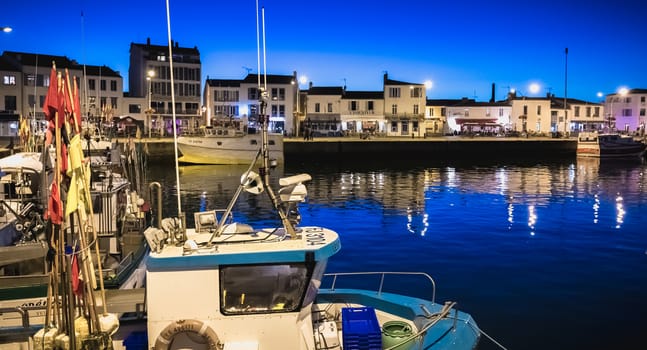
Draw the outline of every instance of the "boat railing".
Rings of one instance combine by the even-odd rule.
[[[325,278],[332,278],[332,282],[329,288],[333,292],[337,286],[338,279],[345,278],[352,278],[372,276],[379,276],[379,284],[376,288],[372,288],[369,290],[375,290],[379,296],[384,290],[385,280],[387,276],[392,277],[396,277],[411,276],[418,277],[430,283],[431,285],[431,299],[432,303],[435,303],[436,287],[435,281],[429,274],[422,272],[342,272],[338,273],[327,273],[322,276]]]
[[[30,311],[44,311],[47,307],[47,305],[42,305],[38,306],[30,306],[8,307],[0,308],[0,315],[6,315],[16,313],[20,316],[20,325],[15,327],[10,326],[8,327],[2,327],[0,330],[0,338],[4,341],[20,340],[27,339],[33,335],[42,325],[31,325],[30,320]]]

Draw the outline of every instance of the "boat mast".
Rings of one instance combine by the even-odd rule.
[[[263,159],[263,165],[259,170],[259,174],[268,195],[275,209],[278,213],[282,223],[285,229],[292,239],[297,237],[295,229],[293,225],[280,205],[276,196],[269,183],[269,153],[268,138],[269,116],[266,112],[267,102],[269,99],[267,88],[267,78],[265,36],[265,31],[264,8],[261,9],[262,21],[263,49],[263,71],[264,78],[263,87],[261,88],[260,78],[258,81],[258,85],[261,92],[259,99],[260,105],[260,111],[259,120],[261,121],[262,139],[262,146],[261,151]],[[260,53],[258,54],[259,60],[258,67],[260,67]],[[258,10],[257,12],[257,29],[258,27]],[[258,9],[258,0],[256,0],[257,7]]]
[[[178,151],[177,142],[176,113],[175,102],[174,85],[173,62],[172,45],[170,19],[170,11],[169,0],[166,0],[167,23],[168,41],[169,55],[170,77],[171,83],[170,83],[172,106],[172,113],[173,133],[174,143],[175,163],[177,198],[178,217],[181,219],[181,230],[185,230],[185,217],[182,211],[181,207],[179,171]]]

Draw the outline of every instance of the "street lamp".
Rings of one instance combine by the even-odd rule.
[[[147,74],[146,79],[148,82],[148,108],[145,112],[147,116],[147,122],[149,133],[149,138],[151,135],[151,126],[152,120],[151,116],[153,112],[152,105],[152,79],[155,75],[155,71],[151,69],[147,71]]]
[[[8,33],[12,32],[13,29],[10,27],[0,27],[0,28],[4,33]]]

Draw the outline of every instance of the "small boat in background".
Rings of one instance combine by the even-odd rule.
[[[254,158],[259,150],[262,140],[261,133],[252,133],[251,130],[244,126],[242,127],[231,124],[224,124],[214,126],[204,127],[200,128],[200,135],[190,136],[181,136],[177,138],[178,149],[183,154],[179,161],[183,163],[200,164],[248,164],[250,160]],[[280,134],[268,134],[270,158],[279,163],[283,163],[283,136]]]
[[[639,157],[643,155],[647,146],[645,143],[635,140],[633,137],[614,133],[581,132],[578,136],[577,151],[577,156],[588,157],[611,158],[624,158]]]

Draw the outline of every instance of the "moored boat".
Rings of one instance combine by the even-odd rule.
[[[588,157],[611,158],[622,158],[639,157],[643,155],[647,146],[645,143],[635,140],[633,137],[614,133],[581,132],[578,136],[577,151],[577,156]]]
[[[201,127],[199,135],[187,136],[188,135],[178,137],[177,142],[178,148],[182,155],[179,161],[184,163],[201,164],[248,164],[250,160],[254,158],[260,147],[262,140],[260,133],[252,133],[245,127],[225,126]],[[283,163],[283,136],[280,134],[268,134],[270,158],[277,162]]]

